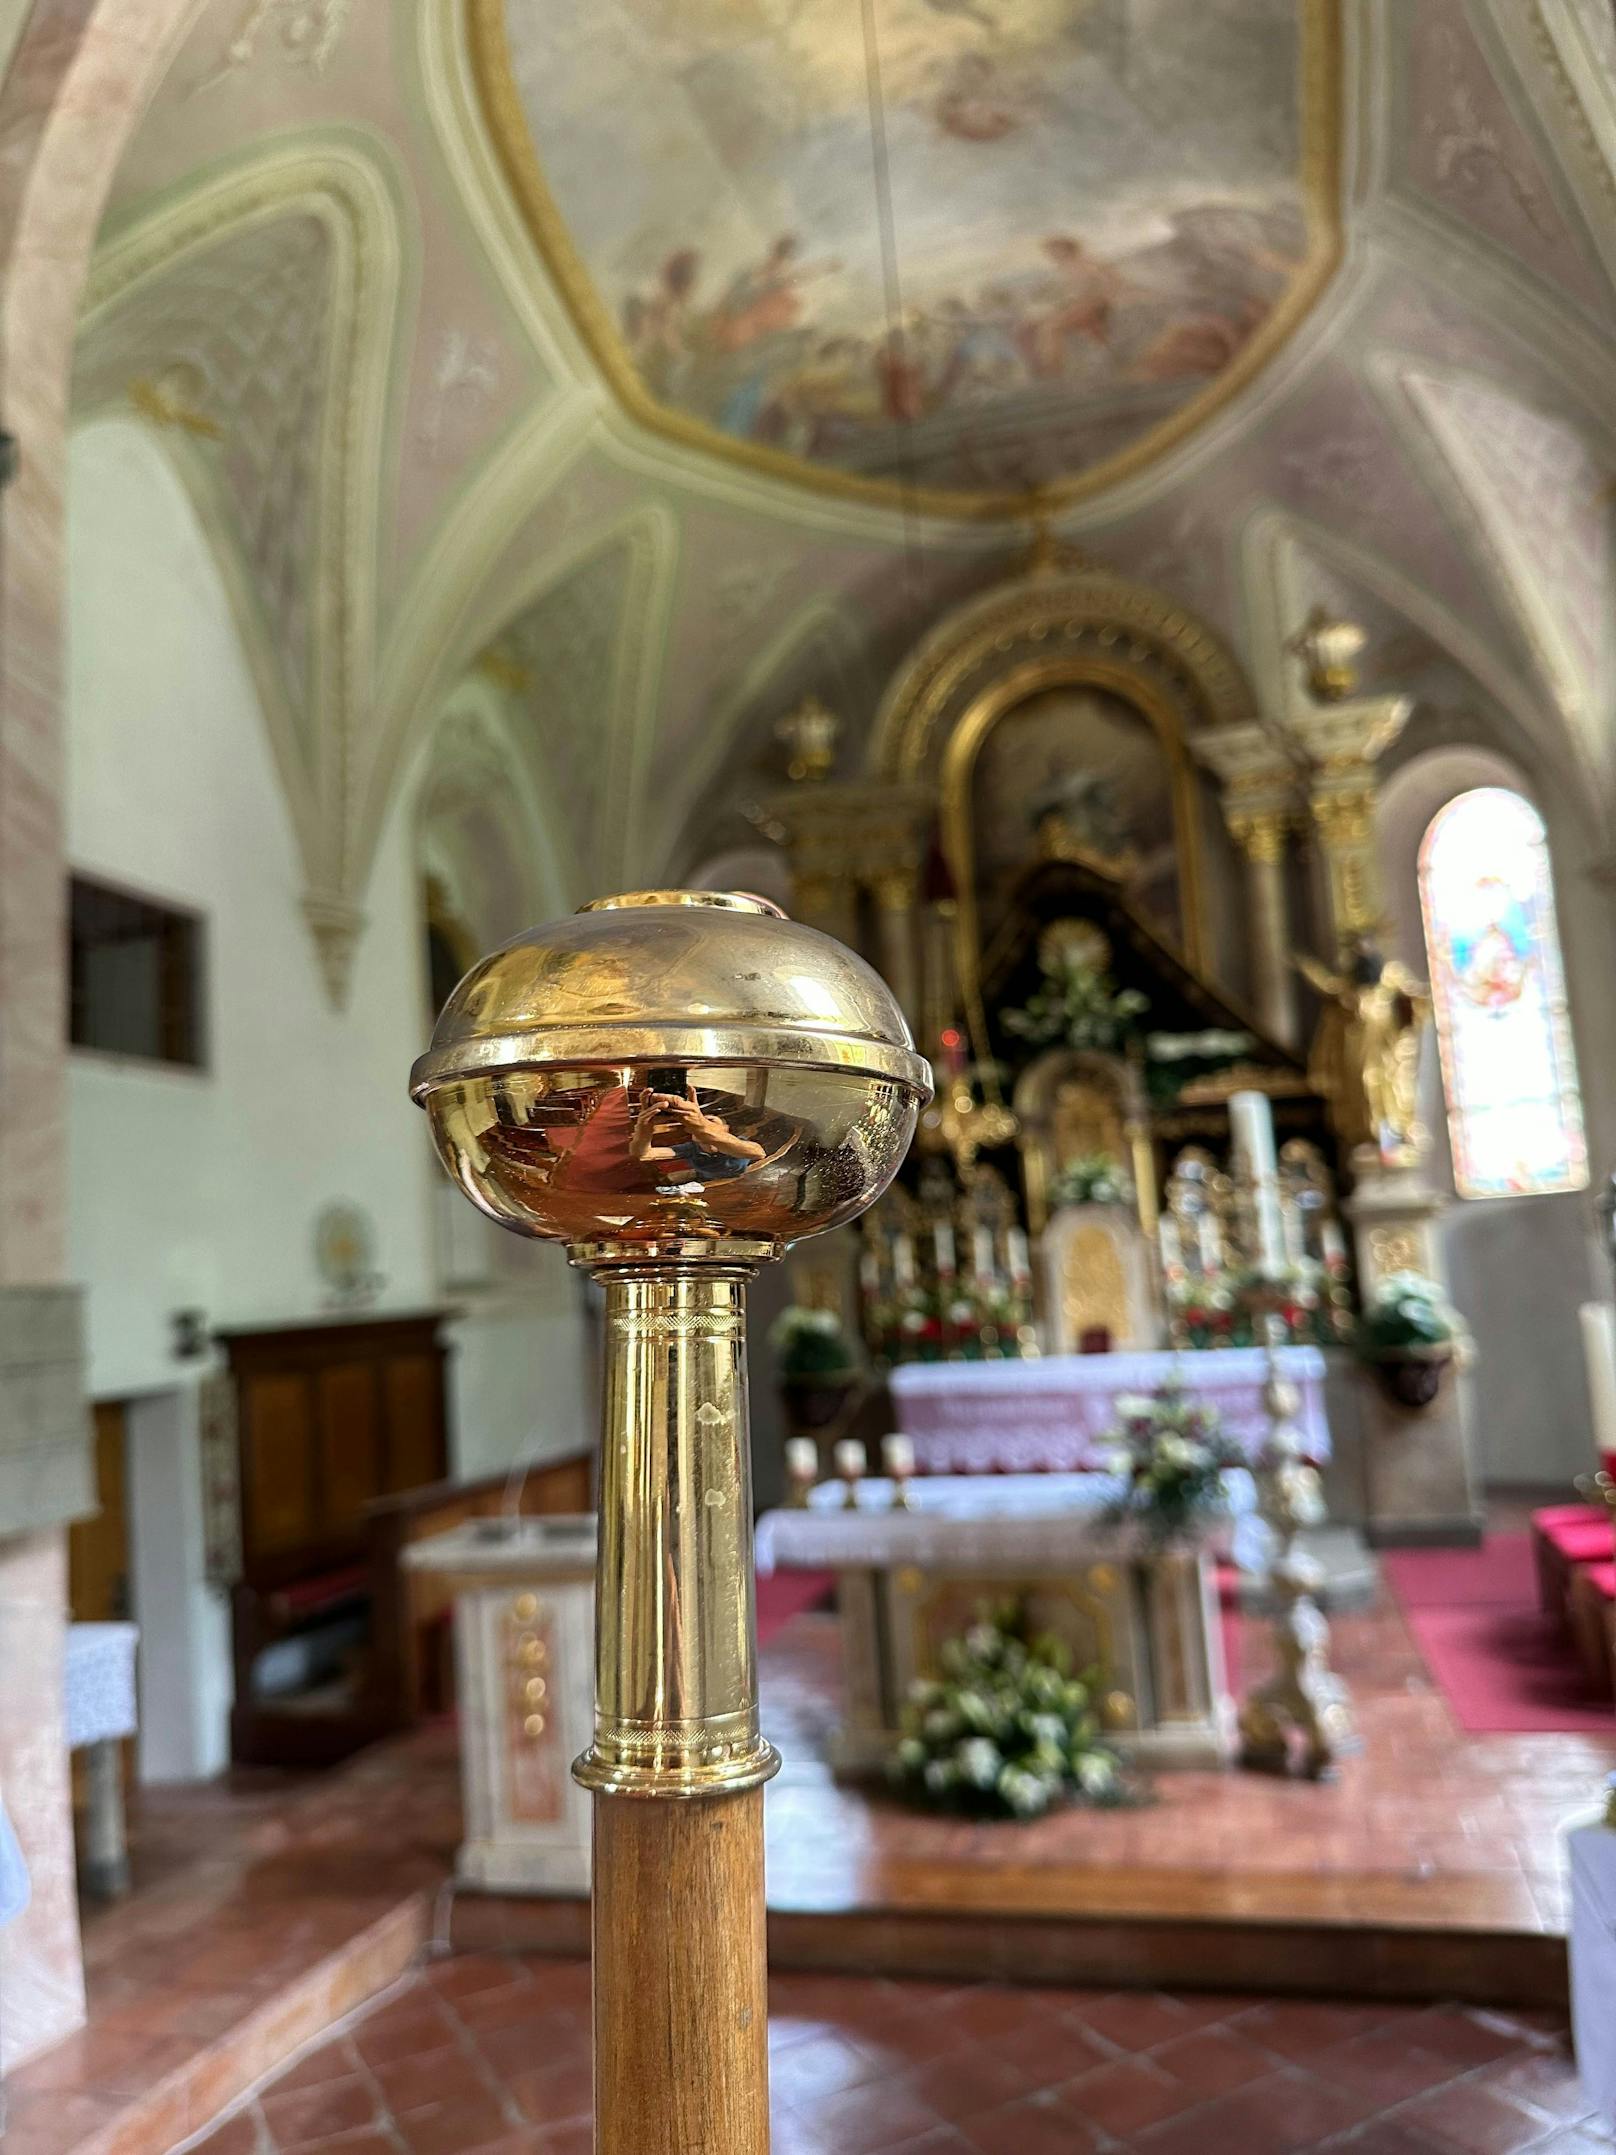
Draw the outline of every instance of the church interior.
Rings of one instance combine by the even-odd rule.
[[[1616,2145],[1616,1084],[1616,195],[1616,8],[1582,0],[0,0],[0,2143],[5,2155],[1233,2155],[1595,2155]]]

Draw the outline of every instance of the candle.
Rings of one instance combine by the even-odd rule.
[[[1277,1163],[1270,1105],[1267,1095],[1248,1090],[1233,1094],[1228,1102],[1233,1154],[1245,1168],[1254,1183],[1265,1177],[1271,1179],[1277,1176]]]
[[[839,1475],[845,1479],[856,1480],[862,1477],[866,1468],[866,1453],[864,1444],[858,1439],[844,1438],[837,1441],[834,1448],[835,1464]]]
[[[785,1459],[788,1471],[793,1478],[810,1481],[817,1479],[819,1468],[818,1448],[813,1438],[800,1436],[787,1439],[785,1450]]]
[[[1013,1283],[1019,1285],[1030,1279],[1030,1262],[1028,1238],[1020,1226],[1011,1226],[1007,1232],[1007,1251],[1010,1276]]]
[[[934,1255],[936,1270],[940,1276],[953,1274],[956,1267],[956,1249],[954,1233],[951,1223],[940,1221],[934,1224],[933,1233]]]
[[[1252,1090],[1233,1094],[1229,1102],[1232,1143],[1236,1161],[1243,1168],[1253,1195],[1257,1247],[1255,1253],[1258,1270],[1270,1278],[1284,1272],[1286,1261],[1283,1216],[1277,1184],[1277,1163],[1270,1105],[1266,1095]]]
[[[994,1272],[993,1237],[987,1226],[976,1226],[972,1232],[972,1258],[974,1274],[979,1281],[991,1279]]]
[[[1616,1308],[1604,1303],[1587,1303],[1579,1311],[1595,1451],[1606,1458],[1616,1452]]]
[[[882,1438],[881,1453],[884,1470],[890,1476],[896,1479],[913,1475],[916,1463],[913,1442],[906,1434],[894,1433]]]
[[[907,1232],[903,1232],[894,1237],[892,1245],[892,1266],[895,1286],[900,1292],[912,1287],[915,1279],[914,1251],[911,1239]]]

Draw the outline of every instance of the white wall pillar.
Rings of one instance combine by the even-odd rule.
[[[232,1682],[228,1608],[224,1594],[207,1583],[203,1524],[200,1393],[195,1382],[136,1399],[126,1409],[132,1600],[140,1635],[139,1778],[148,1783],[202,1779],[221,1773],[228,1763]]]

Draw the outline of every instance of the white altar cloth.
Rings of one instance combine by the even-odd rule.
[[[1237,1348],[1199,1351],[1145,1351],[988,1362],[902,1365],[889,1378],[898,1428],[913,1441],[921,1475],[1077,1471],[1100,1463],[1119,1395],[1154,1392],[1171,1380],[1218,1411],[1229,1433],[1254,1459],[1267,1439],[1271,1423],[1262,1396],[1268,1372],[1269,1350]],[[1324,1403],[1325,1360],[1318,1347],[1302,1346],[1275,1349],[1280,1371],[1301,1393],[1298,1423],[1313,1458],[1328,1458],[1330,1442]]]
[[[826,1482],[811,1490],[807,1509],[773,1509],[758,1520],[756,1532],[756,1569],[765,1576],[777,1569],[875,1569],[929,1561],[945,1552],[950,1562],[1026,1561],[1031,1568],[1062,1565],[1092,1553],[1098,1531],[1096,1512],[1122,1489],[1118,1478],[1103,1473],[1006,1475],[993,1477],[939,1476],[910,1484],[911,1508],[896,1508],[892,1481],[875,1477],[857,1484],[857,1505],[847,1507],[842,1484]]]
[[[1568,1844],[1572,1895],[1569,1949],[1574,2044],[1578,2071],[1588,2098],[1595,2104],[1607,2124],[1616,2123],[1616,1829],[1593,1824],[1569,1833]]]
[[[74,1623],[67,1627],[64,1694],[67,1745],[70,1750],[135,1734],[137,1719],[135,1664],[139,1632],[134,1624],[125,1622]]]

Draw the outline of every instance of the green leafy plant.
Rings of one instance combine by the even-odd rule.
[[[1069,1651],[1057,1639],[1029,1635],[1024,1611],[1014,1604],[985,1612],[969,1632],[940,1649],[940,1677],[912,1684],[902,1715],[902,1735],[888,1767],[893,1783],[926,1806],[984,1816],[1026,1819],[1042,1815],[1060,1801],[1076,1797],[1095,1803],[1114,1803],[1127,1798],[1115,1756],[1100,1739],[1091,1678],[1073,1676]]]
[[[1357,1327],[1356,1342],[1360,1356],[1370,1361],[1451,1347],[1460,1336],[1461,1322],[1437,1282],[1412,1270],[1388,1274],[1365,1306]]]
[[[1113,1524],[1133,1526],[1158,1546],[1198,1534],[1232,1509],[1229,1475],[1247,1467],[1244,1452],[1225,1430],[1216,1410],[1169,1384],[1153,1394],[1123,1395],[1116,1400],[1117,1425],[1105,1441],[1105,1464],[1122,1481],[1122,1489],[1106,1514]]]
[[[1048,1200],[1051,1208],[1086,1203],[1132,1205],[1134,1201],[1133,1185],[1124,1168],[1110,1155],[1094,1154],[1079,1157],[1067,1163],[1050,1182]]]
[[[1118,989],[1108,971],[1078,957],[1066,956],[1044,967],[1042,983],[1023,1006],[1012,1007],[1001,1012],[1005,1031],[1038,1047],[1060,1044],[1078,1050],[1116,1052],[1138,1031],[1138,1021],[1149,1008],[1149,998],[1136,989]]]
[[[853,1350],[839,1316],[833,1311],[791,1304],[775,1319],[768,1332],[769,1343],[776,1353],[779,1376],[786,1381],[847,1375],[857,1367]]]
[[[1192,1032],[1147,1032],[1143,1042],[1146,1088],[1151,1100],[1161,1105],[1175,1100],[1185,1088],[1201,1078],[1227,1069],[1252,1053],[1257,1046],[1255,1036],[1248,1032],[1224,1028],[1210,1028]]]

